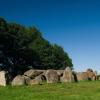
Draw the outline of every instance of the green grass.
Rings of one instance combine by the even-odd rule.
[[[31,86],[27,86],[13,87],[9,86],[5,87],[0,87],[0,100],[100,100],[100,81],[96,81],[94,82],[87,82],[71,83],[66,83],[50,84],[37,85]]]

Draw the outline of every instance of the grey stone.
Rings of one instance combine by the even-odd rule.
[[[0,71],[0,86],[6,86],[7,85],[6,78],[6,72],[4,71]]]
[[[24,76],[30,77],[31,79],[35,79],[34,78],[42,73],[43,73],[43,71],[39,71],[32,69],[29,70],[24,73]]]
[[[74,82],[74,76],[72,71],[70,67],[67,67],[63,73],[63,76],[61,78],[61,82]]]
[[[55,83],[59,82],[59,78],[57,72],[56,71],[51,69],[52,70],[47,70],[45,75],[46,77],[47,83]]]
[[[15,77],[12,82],[12,86],[18,86],[25,85],[25,78],[21,75],[19,75]]]
[[[80,81],[87,81],[88,80],[88,76],[87,72],[81,72],[77,73],[77,80]]]
[[[86,71],[88,75],[88,79],[91,80],[95,81],[96,79],[96,73],[91,69],[87,69],[87,71]]]

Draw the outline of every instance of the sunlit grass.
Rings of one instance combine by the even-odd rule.
[[[27,86],[13,87],[9,86],[5,87],[0,87],[0,100],[100,100],[100,83],[99,81],[95,81],[93,82],[87,82],[71,83],[65,83],[51,84],[47,84],[45,83],[42,85]]]

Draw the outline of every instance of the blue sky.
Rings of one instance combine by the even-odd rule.
[[[7,21],[12,22],[16,22],[26,26],[31,26],[35,25],[43,34],[44,37],[52,43],[56,43],[62,46],[72,59],[73,60],[74,68],[77,71],[84,71],[88,68],[91,68],[100,72],[100,45],[99,47],[100,39],[100,1],[98,0],[0,0],[0,16],[5,18]]]

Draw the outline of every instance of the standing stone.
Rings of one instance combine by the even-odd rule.
[[[25,78],[23,76],[19,75],[15,77],[12,82],[12,86],[16,86],[25,85]]]
[[[62,77],[61,78],[61,82],[74,82],[74,76],[72,71],[70,67],[67,67],[64,72]]]
[[[59,78],[57,72],[54,70],[47,70],[45,75],[46,77],[47,83],[55,83],[59,82]]]
[[[0,71],[0,86],[6,86],[6,72],[4,71]]]

